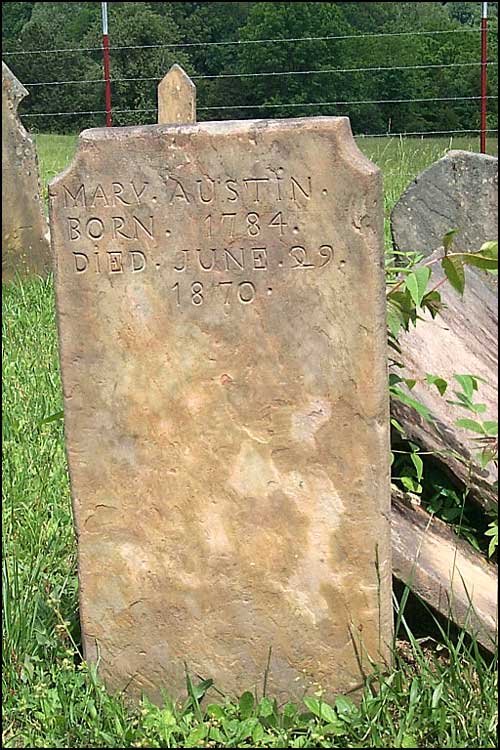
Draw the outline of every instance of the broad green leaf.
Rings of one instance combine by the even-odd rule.
[[[255,744],[260,743],[261,741],[264,737],[264,729],[260,723],[258,723],[255,727],[252,733],[252,739]]]
[[[465,264],[480,268],[484,270],[488,270],[493,271],[497,270],[498,266],[498,259],[490,258],[484,256],[478,253],[479,254],[464,254],[462,257]]]
[[[417,472],[417,478],[420,483],[423,475],[423,462],[420,456],[416,453],[412,453],[410,457],[414,465]]]
[[[435,386],[439,392],[442,397],[446,391],[448,384],[446,380],[441,377],[427,373],[426,378],[426,382],[430,384]]]
[[[391,418],[390,422],[393,427],[401,434],[404,435],[405,431],[401,424],[395,419]]]
[[[478,404],[473,404],[471,407],[472,411],[477,414],[482,414],[486,412],[487,408],[486,404],[482,403],[476,403]]]
[[[259,715],[266,718],[272,715],[273,711],[273,706],[272,702],[269,698],[265,697],[261,699],[259,706]]]
[[[483,256],[498,260],[498,241],[489,241],[483,244],[480,249],[479,253]]]
[[[290,718],[295,717],[297,713],[297,707],[294,703],[290,702],[287,702],[284,707],[283,710],[283,715]]]
[[[216,704],[211,704],[207,706],[206,711],[207,714],[219,720],[223,718],[224,716],[224,712],[220,705]]]
[[[486,434],[482,424],[476,421],[466,418],[456,420],[456,425],[465,429],[481,434]]]
[[[402,378],[396,373],[390,373],[389,376],[389,385],[392,386],[397,384],[403,382],[403,378]]]
[[[253,732],[258,724],[258,718],[249,718],[244,720],[239,724],[238,729],[238,740],[242,741],[252,736]]]
[[[447,253],[451,247],[453,243],[455,235],[459,233],[461,229],[455,228],[448,231],[444,236],[442,240],[445,253]]]
[[[389,301],[387,308],[387,323],[390,331],[394,337],[397,337],[400,329],[405,327],[405,319],[400,310],[397,306],[393,304]]]
[[[494,553],[495,551],[498,546],[498,538],[495,538],[490,541],[488,548],[488,556],[491,557]]]
[[[335,701],[335,709],[339,717],[345,720],[350,717],[357,713],[357,709],[353,702],[348,698],[344,696],[338,696]]]
[[[447,278],[454,289],[461,295],[463,295],[465,287],[465,274],[463,260],[456,258],[445,257],[442,261],[442,268]]]
[[[427,289],[427,285],[431,275],[431,269],[425,266],[415,270],[412,274],[410,274],[406,280],[405,284],[415,305],[420,306]]]
[[[209,728],[205,725],[201,724],[190,733],[187,739],[187,747],[195,747],[205,738]]]
[[[475,390],[478,390],[478,380],[475,376],[467,374],[455,374],[454,379],[461,385],[464,392],[471,399]]]
[[[488,556],[491,557],[498,545],[498,523],[499,522],[495,521],[490,524],[488,528],[485,532],[485,536],[491,537],[488,549]]]
[[[402,476],[400,479],[405,489],[416,494],[421,494],[423,489],[421,484],[415,481],[413,477],[406,476]]]
[[[486,420],[483,424],[484,429],[486,434],[489,436],[497,436],[498,434],[498,422],[496,421],[492,421]]]
[[[416,379],[412,379],[408,378],[406,379],[404,379],[404,381],[409,390],[412,390],[415,386],[417,382]]]
[[[392,395],[402,402],[409,406],[413,408],[427,421],[431,423],[435,421],[433,416],[429,409],[424,405],[415,399],[410,397],[400,389],[396,387],[391,389]]]
[[[239,708],[242,719],[247,719],[252,715],[254,708],[254,697],[252,693],[247,691],[243,693],[239,701]]]
[[[334,724],[338,722],[338,718],[333,708],[326,703],[312,697],[306,697],[304,702],[308,709],[317,717],[323,720]]]
[[[440,312],[444,305],[443,305],[440,293],[436,290],[433,290],[425,295],[422,301],[422,307],[428,310],[433,318]]]

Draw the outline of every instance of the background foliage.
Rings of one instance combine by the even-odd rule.
[[[150,49],[111,50],[111,78],[150,78],[154,80],[113,82],[114,125],[155,122],[156,84],[175,61],[185,66],[190,75],[213,76],[241,73],[300,71],[468,63],[480,62],[480,37],[478,33],[422,34],[414,32],[479,28],[481,3],[399,2],[113,2],[108,4],[111,47],[143,45],[185,45]],[[227,111],[204,107],[232,106],[230,118],[349,114],[355,132],[372,133],[473,129],[479,126],[478,101],[455,101],[315,106],[305,104],[396,99],[428,99],[479,95],[479,65],[459,67],[304,74],[293,76],[238,77],[198,79],[199,119],[228,119]],[[21,111],[30,113],[104,110],[102,70],[100,2],[7,2],[2,4],[2,39],[4,52],[49,49],[98,48],[91,51],[54,54],[8,56],[4,58],[22,83],[87,80],[95,83],[32,87]],[[30,118],[30,128],[45,132],[76,132],[84,128],[103,124],[103,114]],[[251,40],[379,34],[412,31],[411,35],[255,44]],[[497,60],[496,40],[498,4],[491,2],[489,60]],[[498,82],[497,66],[489,66],[489,95],[496,94]],[[489,100],[489,128],[497,128],[497,100]],[[293,106],[263,109],[256,104]],[[242,44],[211,44],[223,41],[236,41]],[[134,113],[115,110],[154,110]]]

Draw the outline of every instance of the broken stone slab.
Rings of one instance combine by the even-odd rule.
[[[430,515],[417,504],[408,500],[408,496],[392,485],[392,514],[391,518],[392,536],[393,574],[436,611],[453,622],[472,636],[488,651],[494,652],[498,642],[498,573],[497,566],[487,561],[466,542],[458,537],[444,522]]]
[[[15,279],[36,275],[45,277],[51,267],[51,258],[48,228],[43,209],[40,191],[38,165],[35,144],[21,123],[17,114],[18,104],[29,94],[13,74],[6,64],[2,62],[2,183],[3,187],[2,206],[2,282],[9,282]]]
[[[211,679],[228,696],[262,687],[271,649],[268,694],[298,699],[321,683],[328,697],[358,689],[371,665],[390,661],[392,637],[389,447],[382,192],[380,171],[357,150],[347,118],[225,122],[84,131],[73,164],[50,185],[50,208],[68,459],[78,543],[82,632],[86,658],[96,663],[109,687],[161,699],[161,688],[175,695],[185,691],[184,661],[192,674]],[[352,295],[361,282],[363,295]]]
[[[415,327],[400,335],[401,360],[404,364],[404,377],[418,381],[410,395],[428,408],[435,420],[432,424],[427,421],[410,406],[396,399],[391,400],[391,413],[401,423],[408,437],[424,450],[433,452],[440,464],[459,480],[463,487],[469,487],[471,496],[486,510],[498,505],[498,493],[493,484],[498,480],[498,470],[492,462],[484,469],[480,465],[477,456],[477,434],[456,425],[457,418],[477,418],[466,410],[448,403],[448,399],[456,401],[453,390],[460,391],[460,386],[454,379],[455,374],[469,374],[483,378],[475,395],[475,401],[486,404],[486,412],[476,417],[481,421],[498,419],[498,292],[488,284],[483,273],[469,267],[466,270],[465,292],[462,298],[447,281],[439,289],[444,308],[434,320],[427,312]],[[425,382],[426,374],[436,375],[445,379],[449,385],[444,397],[440,395],[436,387]],[[432,286],[438,285],[445,278],[440,262],[433,265]],[[442,253],[439,249],[429,259],[439,258]]]
[[[498,238],[498,158],[492,156],[459,150],[449,152],[419,175],[405,191],[393,209],[391,216],[391,230],[395,249],[404,252],[416,251],[427,256],[441,246],[444,235],[451,229],[459,229],[453,241],[453,250],[459,252],[477,252],[484,243]],[[495,288],[497,282],[491,274],[483,274],[487,284]]]

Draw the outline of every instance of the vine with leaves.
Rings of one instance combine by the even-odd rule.
[[[423,262],[424,255],[416,253],[405,253],[406,266],[388,267],[387,302],[388,341],[393,353],[389,378],[390,396],[411,407],[427,421],[433,422],[434,418],[429,409],[410,394],[417,382],[396,372],[404,370],[399,342],[400,332],[408,332],[427,313],[434,319],[443,310],[443,303],[439,289],[448,282],[459,295],[463,296],[466,283],[466,267],[471,266],[496,275],[498,271],[498,241],[485,242],[477,252],[454,252],[453,242],[458,230],[451,230],[443,237],[442,249],[436,256]],[[475,457],[483,470],[492,462],[498,470],[498,422],[481,418],[488,407],[476,399],[482,378],[471,374],[455,374],[453,395],[446,402],[469,414],[456,419],[455,426],[468,430],[475,445]],[[460,532],[479,550],[479,545],[475,531],[464,512],[463,499],[451,486],[441,486],[427,500],[427,509],[450,523],[459,522]],[[423,494],[424,468],[423,453],[415,443],[409,441],[406,461],[395,461],[399,469],[403,468],[396,477],[406,491],[419,495]],[[489,540],[487,553],[492,558],[498,546],[498,510],[494,513],[490,511],[490,521],[484,534]],[[425,380],[430,387],[435,387],[443,398],[450,392],[450,383],[438,374],[426,373]],[[441,264],[445,276],[432,285],[432,267]],[[404,429],[393,418],[392,426],[403,435]],[[394,465],[394,450],[391,457]]]

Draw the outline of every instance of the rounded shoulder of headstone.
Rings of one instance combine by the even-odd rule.
[[[380,168],[365,155],[363,151],[359,148],[358,143],[352,131],[350,118],[346,116],[338,117],[319,116],[311,118],[302,118],[303,121],[306,120],[309,128],[313,131],[323,132],[325,136],[334,135],[339,154],[354,172],[367,176],[379,177],[382,174]]]
[[[75,152],[72,159],[65,169],[48,182],[48,190],[49,198],[54,197],[57,190],[58,185],[66,180],[77,168],[79,164],[87,153],[92,149],[92,141],[96,139],[90,134],[107,130],[104,128],[82,130],[79,135]]]

